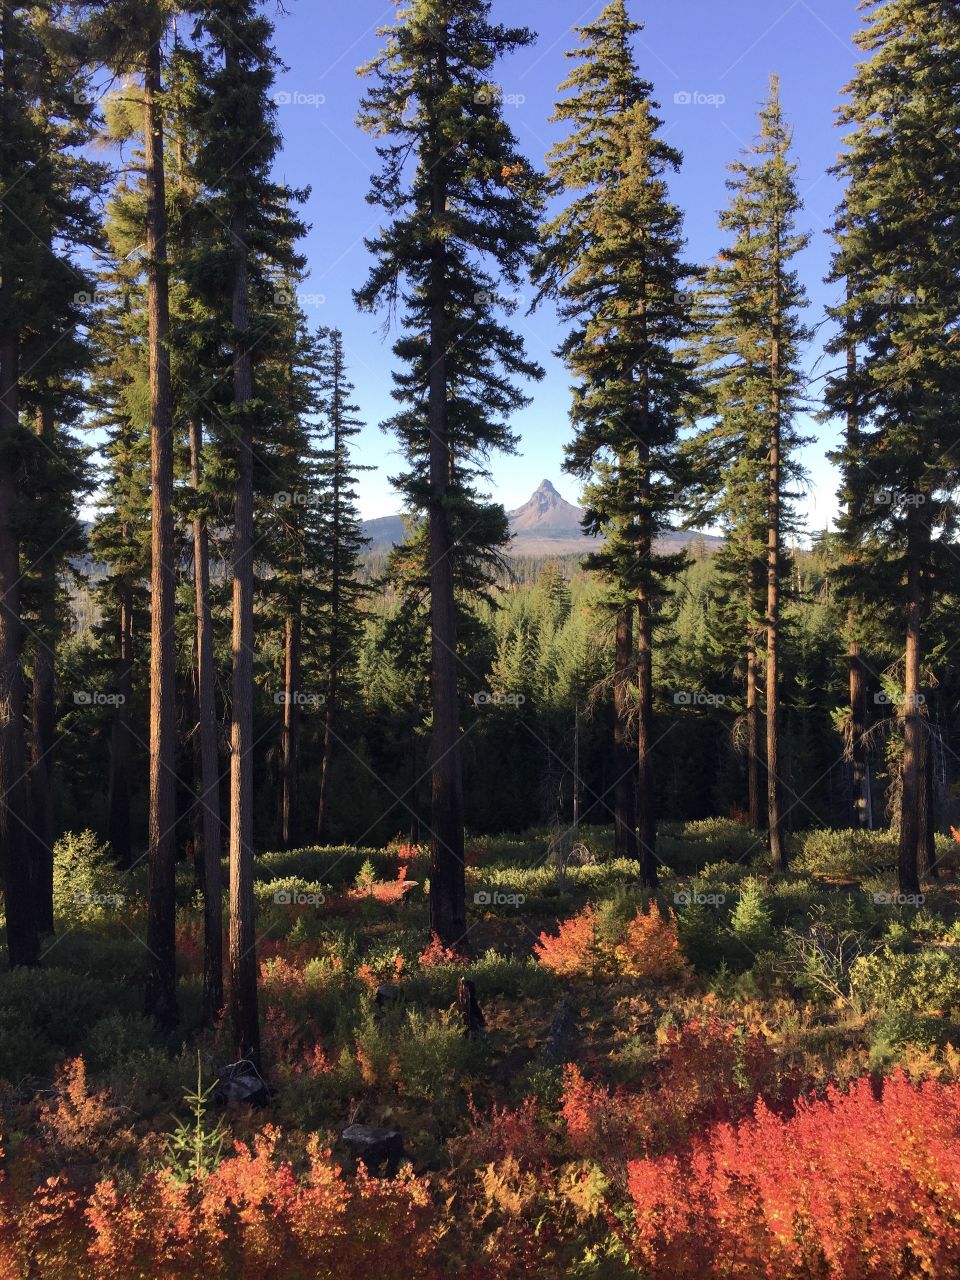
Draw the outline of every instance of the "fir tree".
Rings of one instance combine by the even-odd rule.
[[[869,55],[851,82],[840,120],[850,129],[838,171],[847,184],[835,231],[834,277],[845,284],[845,298],[833,311],[841,327],[835,350],[855,349],[859,359],[847,362],[829,381],[828,402],[836,413],[855,415],[858,427],[842,454],[847,512],[842,523],[849,546],[853,547],[859,589],[869,596],[872,584],[880,584],[902,612],[905,633],[901,713],[903,724],[902,794],[899,839],[899,882],[903,894],[919,893],[918,867],[928,842],[923,820],[925,739],[929,729],[923,706],[924,620],[946,571],[953,535],[952,499],[960,473],[956,423],[960,377],[955,338],[960,316],[960,251],[955,234],[960,168],[956,145],[960,108],[957,86],[960,40],[954,7],[939,0],[894,0],[867,5],[866,23],[856,42]]]
[[[397,25],[387,29],[384,51],[363,70],[374,81],[362,104],[360,123],[378,138],[382,170],[374,177],[369,198],[389,214],[388,226],[367,243],[376,260],[357,302],[366,309],[403,305],[403,333],[393,350],[407,368],[395,376],[395,397],[402,407],[391,423],[407,454],[409,469],[398,483],[411,511],[425,513],[428,523],[432,660],[432,816],[431,927],[446,944],[458,943],[465,933],[464,826],[457,664],[458,626],[456,590],[457,560],[488,561],[507,533],[503,508],[483,506],[475,487],[491,450],[515,447],[508,418],[526,402],[514,379],[541,375],[501,316],[510,291],[517,288],[535,240],[540,187],[503,116],[498,87],[489,79],[499,57],[532,42],[528,31],[491,24],[489,0],[414,0]]]
[[[707,277],[704,357],[711,368],[717,420],[699,439],[701,473],[710,473],[717,510],[731,534],[728,556],[737,557],[744,587],[741,613],[747,634],[747,716],[751,822],[756,819],[758,737],[755,704],[755,638],[759,613],[761,571],[765,567],[766,587],[763,620],[766,642],[764,682],[766,729],[767,823],[773,866],[782,871],[786,859],[781,809],[779,640],[781,580],[784,574],[783,542],[789,516],[790,482],[799,478],[795,456],[800,439],[794,423],[804,389],[799,353],[809,335],[799,318],[806,298],[791,262],[809,241],[794,229],[800,202],[795,183],[796,166],[790,158],[792,135],[781,114],[778,77],[772,76],[768,99],[761,111],[759,137],[745,158],[731,166],[730,201],[719,223],[733,238]]]
[[[669,584],[685,562],[683,554],[663,554],[654,544],[680,500],[678,438],[693,392],[689,363],[677,347],[689,335],[691,306],[685,283],[693,269],[684,262],[681,213],[669,200],[665,175],[680,166],[680,155],[662,140],[651,87],[636,71],[630,41],[639,26],[628,19],[622,0],[614,0],[591,26],[581,29],[580,65],[561,87],[573,90],[558,106],[557,117],[572,124],[570,136],[550,153],[550,172],[555,189],[571,197],[565,209],[545,229],[546,246],[539,269],[544,290],[559,294],[561,314],[575,325],[560,350],[576,381],[571,415],[577,435],[568,449],[566,468],[585,480],[586,531],[605,534],[604,546],[585,561],[608,583],[608,604],[617,613],[617,724],[625,720],[625,686],[632,659],[631,614],[636,620],[637,822],[642,879],[651,887],[657,881],[652,662],[655,622]]]

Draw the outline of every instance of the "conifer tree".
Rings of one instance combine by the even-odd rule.
[[[376,258],[367,283],[355,296],[364,309],[401,306],[403,331],[393,350],[407,368],[395,375],[395,396],[402,408],[390,422],[406,451],[409,469],[397,482],[411,511],[425,513],[428,522],[432,709],[431,928],[446,944],[461,942],[465,932],[464,821],[457,663],[458,658],[457,561],[471,557],[480,564],[507,536],[503,507],[484,506],[475,489],[491,450],[515,447],[508,418],[526,402],[514,380],[541,374],[502,317],[535,243],[540,186],[504,118],[500,90],[490,79],[499,57],[532,42],[530,32],[491,23],[489,0],[414,0],[396,25],[385,30],[385,48],[363,71],[373,82],[363,101],[359,123],[377,137],[381,166],[367,197],[385,210],[390,221],[367,245]]]
[[[592,25],[579,29],[583,45],[571,55],[583,61],[562,86],[573,92],[557,106],[557,118],[570,122],[571,133],[548,157],[554,189],[570,197],[565,209],[545,229],[546,246],[538,269],[544,290],[559,294],[561,314],[574,325],[560,351],[576,380],[571,416],[577,433],[564,465],[585,481],[586,531],[605,534],[604,546],[585,561],[608,585],[608,604],[619,617],[617,641],[617,722],[624,720],[623,686],[634,641],[624,614],[636,619],[637,826],[642,880],[650,887],[657,882],[652,657],[655,621],[670,582],[684,564],[684,554],[657,551],[656,540],[680,500],[678,436],[693,394],[689,360],[677,348],[690,335],[691,307],[686,282],[693,270],[683,260],[682,217],[669,198],[665,175],[680,166],[680,155],[662,140],[651,85],[638,75],[630,42],[640,27],[628,18],[623,0],[613,0]]]
[[[52,926],[48,766],[51,743],[52,672],[57,561],[49,544],[37,567],[44,582],[32,584],[37,590],[34,707],[37,718],[28,796],[23,710],[24,611],[21,554],[24,539],[46,539],[57,523],[64,537],[76,534],[73,503],[76,475],[52,416],[57,406],[67,409],[70,378],[86,361],[74,331],[84,318],[78,301],[91,289],[88,277],[72,262],[74,251],[97,240],[88,197],[98,182],[96,167],[78,158],[74,150],[87,140],[90,111],[83,93],[85,71],[80,36],[63,6],[43,0],[32,4],[4,4],[0,10],[0,202],[0,874],[4,889],[9,959],[12,965],[34,964],[39,956],[38,929]],[[45,452],[58,479],[49,496],[60,508],[32,506],[23,482]],[[38,826],[31,830],[30,799],[47,807]],[[41,424],[35,436],[24,429],[21,414]],[[65,343],[62,354],[51,349],[60,338]]]
[[[764,605],[767,819],[772,864],[783,871],[786,861],[781,805],[780,722],[780,600],[784,563],[783,542],[789,516],[790,479],[797,479],[796,448],[801,443],[794,423],[804,389],[799,354],[808,334],[800,319],[806,296],[791,262],[809,241],[794,229],[800,205],[791,153],[792,133],[783,118],[777,76],[771,76],[769,96],[760,113],[760,134],[745,158],[731,165],[730,201],[719,223],[733,238],[708,276],[705,357],[712,370],[717,420],[700,439],[702,470],[712,473],[720,512],[732,535],[732,550],[740,554],[744,585],[743,615],[747,632],[748,767],[756,769],[755,715],[751,688],[762,550],[766,581]]]
[[[291,246],[302,228],[291,210],[296,194],[272,181],[271,168],[279,143],[271,92],[277,61],[272,45],[272,26],[256,0],[215,0],[196,9],[201,50],[193,123],[201,142],[194,167],[209,225],[192,268],[195,278],[205,281],[230,352],[231,405],[218,424],[218,445],[230,462],[234,478],[232,570],[232,650],[229,839],[230,872],[229,1009],[237,1050],[257,1061],[260,1053],[253,886],[253,794],[254,778],[253,693],[255,495],[262,478],[268,435],[267,407],[258,394],[255,369],[259,347],[276,325],[275,283],[280,270],[298,271],[303,263]]]
[[[356,472],[363,469],[351,460],[351,442],[363,426],[357,405],[352,402],[354,388],[347,374],[342,331],[333,327],[322,334],[318,381],[324,436],[318,451],[318,475],[322,498],[319,553],[321,584],[320,614],[312,629],[326,670],[326,683],[317,829],[317,839],[321,844],[328,840],[333,755],[348,671],[356,667],[356,648],[362,633],[362,601],[367,592],[359,577],[359,560],[365,545],[357,509]]]
[[[960,372],[955,335],[960,319],[960,250],[956,235],[960,166],[956,142],[960,119],[960,35],[954,6],[938,0],[871,0],[856,44],[868,55],[848,87],[840,122],[849,129],[838,171],[847,187],[835,230],[834,278],[845,285],[845,300],[833,310],[841,328],[835,350],[855,345],[859,359],[842,367],[829,381],[828,402],[837,414],[855,414],[859,428],[842,456],[849,512],[844,521],[846,537],[856,549],[861,582],[883,581],[902,616],[904,629],[902,798],[899,834],[899,883],[903,894],[919,893],[919,872],[928,840],[924,825],[924,740],[929,731],[923,702],[924,617],[944,574],[952,536],[951,501],[960,476],[960,454],[956,426]]]

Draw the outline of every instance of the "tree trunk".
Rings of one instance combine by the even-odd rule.
[[[851,606],[847,615],[849,674],[850,745],[853,810],[853,826],[862,829],[872,829],[872,791],[868,756],[863,736],[866,729],[866,685],[860,647],[857,637],[855,609]],[[855,456],[860,446],[859,422],[855,398],[851,392],[847,407],[846,424],[846,443],[850,454]],[[846,352],[846,369],[848,381],[852,386],[857,368],[857,352],[854,338],[848,337]],[[853,301],[852,283],[847,281],[847,302]]]
[[[146,997],[147,1008],[163,1027],[174,1026],[177,1017],[176,994],[175,919],[176,654],[174,626],[175,586],[173,520],[173,422],[169,346],[169,312],[163,128],[159,99],[162,90],[160,42],[154,41],[147,52],[144,83],[145,133],[146,233],[151,434],[151,511],[152,535],[151,596],[149,813],[148,820],[149,875],[147,938],[149,961]]]
[[[39,568],[40,602],[31,697],[32,733],[29,783],[31,836],[33,847],[31,861],[35,876],[35,905],[38,929],[42,933],[54,933],[53,867],[54,805],[52,786],[53,755],[56,736],[55,656],[58,637],[57,570],[53,554],[49,551],[42,558]],[[54,426],[52,405],[44,401],[36,411],[36,433],[51,451],[54,447]]]
[[[918,827],[918,866],[921,882],[938,879],[935,845],[935,802],[934,785],[935,745],[930,717],[926,714],[923,723],[922,748]]]
[[[324,718],[318,813],[317,835],[318,843],[325,844],[329,839],[329,803],[332,767],[332,755],[334,743],[334,726],[338,693],[338,684],[336,668],[332,662],[328,674]]]
[[[786,870],[786,854],[782,823],[779,748],[779,691],[780,571],[780,517],[781,485],[780,462],[782,405],[780,387],[780,341],[781,337],[779,229],[775,233],[774,280],[771,319],[771,418],[768,459],[767,595],[766,656],[765,683],[766,733],[767,812],[771,865],[774,872],[781,873]]]
[[[431,689],[433,718],[431,748],[431,781],[432,795],[430,912],[432,929],[446,946],[460,943],[466,931],[462,775],[457,678],[457,620],[452,556],[454,552],[447,505],[454,468],[448,433],[445,312],[449,289],[442,241],[434,251],[431,271],[430,364],[428,397],[430,489],[429,528],[431,612]],[[438,162],[431,166],[431,214],[434,227],[439,227],[446,214],[446,193]],[[438,53],[441,79],[446,75],[445,53]]]
[[[299,837],[298,809],[299,805],[299,741],[301,710],[300,693],[301,649],[301,616],[299,599],[292,604],[285,619],[284,632],[284,701],[280,765],[281,769],[280,788],[280,839],[282,849],[295,848]]]
[[[25,752],[23,725],[22,622],[20,611],[20,551],[14,516],[19,487],[17,471],[19,420],[19,336],[15,328],[14,263],[4,261],[0,273],[0,314],[4,327],[0,335],[0,864],[5,900],[9,965],[35,965],[39,958],[39,939],[33,903],[24,778]],[[0,116],[3,137],[10,136],[11,117],[18,107],[14,49],[16,22],[11,6],[4,4],[0,13],[0,53],[3,59]],[[0,214],[5,230],[11,216],[0,201]]]
[[[653,747],[652,629],[649,599],[642,590],[638,595],[638,652],[637,656],[638,696],[638,827],[641,867],[641,883],[654,890],[657,884],[656,830],[656,802],[652,753]],[[641,554],[649,554],[650,539],[646,538],[643,543],[648,549]]]
[[[918,853],[920,838],[920,813],[922,778],[924,724],[920,705],[922,580],[920,512],[916,503],[911,503],[907,513],[907,572],[908,586],[904,678],[902,787],[898,875],[900,892],[905,895],[919,895]]]
[[[19,351],[15,335],[4,333],[0,335],[0,847],[6,915],[8,955],[11,967],[37,964],[39,957],[39,938],[33,899],[33,878],[30,865],[24,779],[23,688],[21,664],[22,636],[19,596],[20,569],[19,542],[12,520],[19,486],[16,471],[18,420]]]
[[[235,497],[232,651],[233,655],[231,733],[229,854],[230,860],[230,1014],[238,1054],[260,1063],[260,1038],[253,885],[253,646],[254,577],[253,568],[253,432],[246,408],[253,395],[252,359],[246,336],[249,326],[249,286],[246,226],[238,214],[231,228],[231,240],[236,256],[233,285],[232,320],[237,340],[233,355],[233,400],[239,412],[239,443]]]
[[[117,698],[111,734],[109,791],[108,796],[108,838],[115,858],[121,867],[128,868],[132,862],[130,827],[130,801],[129,764],[133,743],[129,722],[130,714],[130,701],[133,685],[133,594],[129,582],[122,582],[119,592],[117,639],[117,656],[114,686]]]
[[[869,768],[864,740],[866,725],[866,685],[859,643],[851,637],[848,648],[850,724],[851,741],[850,745],[853,821],[854,826],[861,829],[870,829],[872,822]],[[853,610],[848,613],[848,629],[851,633],[854,625]]]
[[[760,727],[757,681],[758,666],[755,635],[751,623],[748,630],[746,656],[747,796],[748,802],[748,819],[751,830],[760,831],[763,827],[761,792]]]
[[[219,790],[219,762],[215,683],[215,664],[210,596],[209,539],[206,520],[199,495],[201,480],[202,428],[197,418],[189,423],[192,485],[196,504],[193,520],[197,693],[200,748],[200,806],[202,822],[202,863],[204,910],[204,968],[203,1007],[204,1021],[209,1025],[218,1017],[223,1005],[222,898],[221,856],[222,842]]]
[[[616,625],[614,689],[613,699],[614,713],[614,819],[616,856],[638,861],[640,856],[637,832],[637,760],[630,748],[627,723],[630,707],[630,687],[634,657],[632,608],[624,608],[617,614]]]

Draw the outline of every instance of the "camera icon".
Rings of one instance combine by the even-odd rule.
[[[490,892],[485,890],[479,890],[474,895],[474,903],[477,905],[490,905],[492,901],[492,896]]]
[[[74,691],[73,700],[75,705],[86,706],[92,705],[93,701],[93,697],[92,693],[86,690]]]
[[[676,105],[690,105],[693,100],[693,94],[689,91],[679,91],[674,94],[673,100]]]
[[[291,892],[286,890],[277,890],[274,895],[274,903],[282,905],[289,905],[292,903],[293,899]]]
[[[680,706],[688,706],[692,704],[693,696],[690,692],[685,691],[675,692],[673,698],[674,704]]]
[[[681,890],[674,893],[674,898],[673,898],[675,905],[690,905],[693,897],[689,891]]]

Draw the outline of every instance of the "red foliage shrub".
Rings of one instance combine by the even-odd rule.
[[[142,1280],[146,1276],[192,1280],[363,1280],[375,1273],[380,1280],[440,1280],[436,1260],[436,1213],[425,1183],[406,1172],[388,1181],[368,1177],[361,1167],[356,1178],[347,1182],[327,1151],[309,1145],[306,1171],[301,1177],[277,1152],[278,1132],[267,1127],[250,1146],[243,1144],[208,1177],[180,1184],[162,1171],[150,1173],[129,1190],[108,1179],[100,1183],[86,1202],[54,1179],[40,1188],[26,1205],[14,1205],[0,1196],[0,1280],[18,1280],[27,1275],[56,1275],[64,1280]]]
[[[630,1162],[628,1185],[636,1216],[631,1243],[637,1263],[658,1276],[690,1280],[701,1277],[775,1277],[779,1280],[908,1280],[959,1274],[960,1268],[960,1085],[926,1081],[918,1086],[899,1073],[877,1089],[868,1078],[857,1081],[845,1094],[832,1087],[822,1099],[799,1102],[794,1115],[785,1119],[758,1102],[755,1116],[735,1126],[720,1124],[683,1159],[670,1155]]]
[[[680,946],[675,917],[671,914],[664,917],[653,903],[645,910],[641,909],[624,927],[620,937],[612,940],[599,930],[598,912],[589,905],[576,915],[560,923],[556,936],[541,933],[534,950],[539,962],[562,976],[586,975],[594,977],[603,972],[654,980],[671,980],[682,976],[689,970]]]
[[[466,1134],[450,1142],[451,1153],[462,1163],[475,1168],[502,1161],[509,1156],[515,1158],[523,1168],[546,1167],[550,1157],[544,1130],[539,1120],[537,1099],[528,1096],[517,1108],[493,1106],[488,1114],[481,1113],[471,1097],[468,1104],[472,1124]]]
[[[575,916],[559,923],[556,936],[541,932],[539,939],[534,945],[534,951],[540,964],[560,975],[569,976],[586,974],[593,975],[598,971],[603,961],[603,953],[597,934],[597,912],[592,906],[587,906]]]
[[[453,948],[445,946],[435,932],[431,932],[430,940],[419,956],[419,965],[426,968],[444,965],[464,965],[470,962]]]

